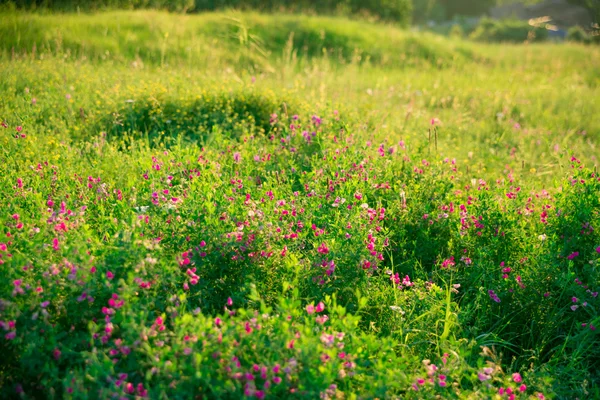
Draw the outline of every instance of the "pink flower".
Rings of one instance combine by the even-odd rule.
[[[55,360],[59,360],[61,355],[61,351],[57,348],[56,347],[53,351],[53,356]]]
[[[222,325],[222,321],[221,318],[217,317],[216,317],[214,321],[215,325],[218,327],[220,327]]]
[[[567,257],[568,260],[572,260],[579,255],[579,252],[574,252],[572,253],[568,256]]]
[[[315,308],[314,305],[311,304],[306,306],[306,310],[308,314],[313,314],[315,312]]]
[[[520,385],[519,390],[521,392],[525,392],[527,390],[527,386],[525,384],[521,384],[523,385]]]
[[[324,243],[322,243],[318,248],[318,252],[322,254],[328,254],[329,252],[329,250],[326,244]]]
[[[231,306],[233,305],[233,301],[231,297],[228,297],[227,301],[226,305],[227,303],[227,306]]]
[[[484,381],[491,379],[491,376],[480,372],[478,374],[478,379],[483,382]]]
[[[512,376],[513,381],[517,383],[521,383],[522,381],[522,376],[518,373],[513,373]]]
[[[323,302],[319,302],[316,307],[315,310],[318,314],[319,313],[325,310],[325,306]]]
[[[599,247],[595,247],[597,248],[595,249],[597,253],[600,253],[600,246],[597,246]]]
[[[114,274],[110,271],[107,271],[106,273],[106,277],[110,280],[112,280],[114,278]]]
[[[501,302],[500,298],[497,296],[493,290],[488,290],[488,293],[491,299],[496,302],[499,303]]]
[[[573,303],[574,303],[578,302],[578,298],[576,297],[572,297],[572,299],[571,299]]]
[[[53,250],[58,251],[59,249],[59,242],[58,238],[54,238],[52,242],[52,244]]]

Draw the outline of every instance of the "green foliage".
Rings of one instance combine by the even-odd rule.
[[[579,26],[575,26],[571,28],[567,31],[567,35],[566,39],[570,41],[584,43],[589,43],[591,40],[589,36],[585,30]]]
[[[292,1],[272,0],[267,1],[261,0],[12,0],[11,4],[20,9],[46,9],[60,11],[94,11],[106,9],[145,9],[149,8],[162,9],[178,12],[188,12],[195,11],[199,12],[229,9],[254,10],[271,12],[276,11],[308,12],[324,14],[360,15],[393,22],[402,25],[408,25],[412,15],[412,0],[328,0],[324,1],[308,0],[296,0]]]
[[[446,10],[446,16],[449,18],[459,15],[480,16],[486,13],[492,7],[496,5],[496,0],[480,0],[476,1],[468,0],[440,0],[440,2]]]
[[[537,42],[547,40],[548,34],[547,29],[530,26],[527,22],[514,20],[499,21],[491,19],[483,18],[470,36],[470,38],[477,41],[494,42],[512,42],[516,43],[525,42]]]
[[[0,386],[4,397],[27,398],[353,398],[509,398],[508,389],[518,398],[594,398],[600,395],[599,333],[600,183],[597,172],[599,48],[574,44],[486,44],[402,31],[394,27],[337,18],[233,13],[190,16],[147,11],[84,15],[44,15],[13,12],[0,18],[0,110]]]

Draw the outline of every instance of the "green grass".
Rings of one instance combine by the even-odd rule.
[[[30,398],[43,387],[47,397],[111,397],[144,393],[153,398],[232,397],[247,395],[274,397],[396,397],[491,398],[501,389],[526,387],[520,397],[590,398],[599,395],[598,314],[600,187],[596,170],[600,127],[600,48],[575,44],[482,44],[344,18],[236,13],[209,13],[190,16],[151,11],[97,13],[92,15],[3,13],[0,18],[0,118],[8,127],[0,129],[0,245],[0,304],[1,338],[0,385],[15,396],[21,387]],[[344,350],[321,335],[345,332]],[[326,312],[306,313],[306,306],[324,301]],[[397,274],[415,283],[412,287],[389,279]],[[273,367],[289,368],[278,384]],[[254,380],[233,377],[237,373],[255,373]],[[327,313],[329,321],[315,319]]]

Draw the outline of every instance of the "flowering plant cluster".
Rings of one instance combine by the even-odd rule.
[[[375,398],[474,398],[529,399],[594,396],[600,394],[600,298],[600,175],[588,162],[589,149],[579,142],[566,152],[552,151],[558,162],[552,182],[526,171],[517,149],[543,128],[529,128],[516,105],[487,119],[471,95],[442,97],[395,88],[362,90],[356,104],[336,105],[317,99],[319,73],[336,83],[340,78],[318,63],[300,73],[287,65],[277,77],[248,68],[243,74],[191,82],[200,75],[164,65],[150,73],[137,64],[122,65],[105,58],[73,61],[67,54],[58,58],[26,60],[16,58],[0,65],[0,330],[0,383],[2,394],[12,398]],[[478,112],[488,129],[499,134],[477,146],[490,148],[490,163],[477,165],[469,143],[458,149],[467,159],[452,152],[464,129],[444,123]],[[370,96],[382,109],[390,98],[405,100],[419,110],[382,124],[363,97]],[[69,74],[81,71],[81,78],[71,83],[53,66],[61,61]],[[471,106],[463,115],[449,113],[464,104]],[[335,64],[347,74],[359,66]],[[532,148],[531,159],[543,156]]]

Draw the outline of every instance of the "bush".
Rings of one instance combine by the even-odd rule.
[[[194,7],[194,0],[14,0],[14,5],[18,8],[31,9],[35,9],[39,8],[63,11],[74,11],[78,10],[93,11],[109,8],[122,9],[137,9],[152,8],[163,9],[176,12],[186,12],[191,11]]]
[[[548,34],[546,29],[531,26],[526,22],[515,20],[500,21],[484,18],[480,22],[476,29],[471,33],[470,38],[477,41],[494,42],[512,42],[516,43],[525,42],[537,42],[547,40]]]
[[[266,1],[260,0],[15,0],[12,4],[21,9],[29,9],[44,8],[63,11],[87,10],[92,11],[109,8],[126,9],[134,9],[155,8],[178,12],[201,11],[211,11],[231,8],[238,9],[248,9],[271,12],[285,10],[295,12],[310,12],[330,14],[355,15],[366,15],[382,20],[395,22],[405,26],[410,22],[412,14],[412,0],[346,0],[340,1],[328,0],[324,1],[312,0],[297,0],[293,1],[277,0],[270,0]]]
[[[464,30],[460,24],[454,24],[451,29],[449,35],[452,37],[457,38],[461,38],[465,35]]]
[[[370,15],[383,20],[397,22],[405,25],[410,22],[412,10],[412,4],[411,0],[349,0],[338,1],[328,0],[323,1],[315,0],[286,1],[280,0],[271,0],[267,1],[257,0],[196,0],[195,6],[197,10],[217,10],[227,8],[254,9],[265,11],[275,11],[283,9],[293,11],[313,11],[317,13],[365,14]]]
[[[589,36],[585,30],[581,27],[579,26],[575,26],[568,29],[567,34],[566,40],[575,42],[588,43],[591,41]]]

